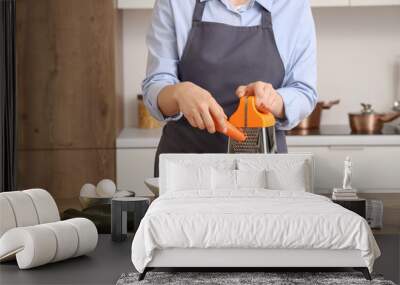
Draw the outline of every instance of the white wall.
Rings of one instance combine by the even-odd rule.
[[[373,104],[378,111],[388,111],[391,107],[395,97],[397,80],[395,80],[395,63],[400,56],[400,7],[367,7],[365,8],[320,8],[314,9],[314,16],[316,21],[319,50],[318,60],[319,74],[319,92],[321,100],[327,100],[340,98],[342,103],[324,114],[322,124],[347,124],[347,112],[358,111],[360,102],[368,102]],[[145,74],[146,58],[145,34],[150,20],[151,10],[125,10],[123,14],[123,38],[125,111],[125,127],[135,126],[137,122],[136,103],[136,96],[140,91],[140,84]]]
[[[318,53],[319,82],[318,86],[320,98],[325,100],[329,99],[340,98],[342,103],[330,111],[323,114],[323,124],[347,124],[347,112],[358,111],[360,102],[371,102],[377,111],[388,111],[392,106],[395,97],[397,80],[395,80],[395,63],[400,55],[400,7],[369,8],[324,8],[314,9],[319,47]]]
[[[125,10],[123,13],[123,65],[124,87],[124,121],[125,127],[132,127],[137,125],[137,106],[136,102],[137,94],[141,92],[141,83],[145,75],[147,55],[147,50],[145,42],[145,37],[151,18],[151,10]]]

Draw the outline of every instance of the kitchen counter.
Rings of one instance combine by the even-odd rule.
[[[366,134],[362,134],[352,133],[350,126],[344,125],[324,125],[319,129],[305,130],[301,130],[295,129],[287,132],[288,135],[297,136],[362,136]],[[385,125],[381,133],[376,133],[371,135],[400,135],[400,130],[397,126],[391,125]]]
[[[400,146],[400,132],[395,126],[389,125],[386,126],[381,134],[352,134],[350,128],[344,125],[331,125],[329,126],[321,126],[320,130],[306,131],[289,131],[287,137],[287,142],[289,146],[332,146],[391,146]],[[160,139],[162,130],[160,129],[149,129],[125,128],[118,137],[116,141],[116,148],[156,148]]]

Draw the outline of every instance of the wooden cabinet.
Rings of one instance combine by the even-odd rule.
[[[17,37],[18,136],[20,149],[108,148],[114,147],[118,130],[116,119],[117,107],[115,73],[115,52],[114,29],[117,15],[112,0],[34,0],[18,0],[17,5]]]
[[[18,170],[18,185],[20,189],[32,187],[44,187],[58,198],[69,198],[77,196],[82,185],[87,182],[95,183],[102,178],[115,179],[115,140],[122,126],[121,115],[122,111],[119,74],[119,17],[114,0],[17,0],[17,10],[16,50],[17,58]]]
[[[80,150],[72,149],[67,150],[22,150],[18,151],[18,185],[19,189],[25,189],[37,187],[47,189],[57,199],[69,199],[78,197],[81,186],[85,183],[90,183],[95,184],[102,179],[107,178],[115,180],[115,149],[84,149]]]

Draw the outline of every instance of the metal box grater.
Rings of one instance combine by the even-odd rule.
[[[229,138],[228,147],[228,153],[276,153],[277,151],[275,133],[275,119],[271,113],[265,114],[260,112],[256,109],[254,96],[246,96],[241,98],[238,108],[228,121],[245,133],[246,137],[246,141],[240,142]]]

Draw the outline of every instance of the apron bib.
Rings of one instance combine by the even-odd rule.
[[[189,81],[209,91],[216,100],[223,108],[228,118],[236,109],[240,100],[235,96],[236,87],[258,81],[268,82],[276,89],[280,88],[284,78],[285,70],[276,44],[272,27],[271,13],[263,7],[261,24],[257,26],[246,27],[226,25],[226,24],[202,21],[204,9],[207,1],[196,0],[192,23],[192,27],[178,67],[178,77],[181,82]],[[155,166],[155,177],[158,177],[158,158],[161,153],[227,153],[228,137],[219,133],[211,134],[204,130],[192,127],[183,116],[180,120],[168,122],[164,127],[162,136],[156,153]],[[284,131],[276,130],[276,136],[278,152],[283,153],[287,152],[286,141]]]

